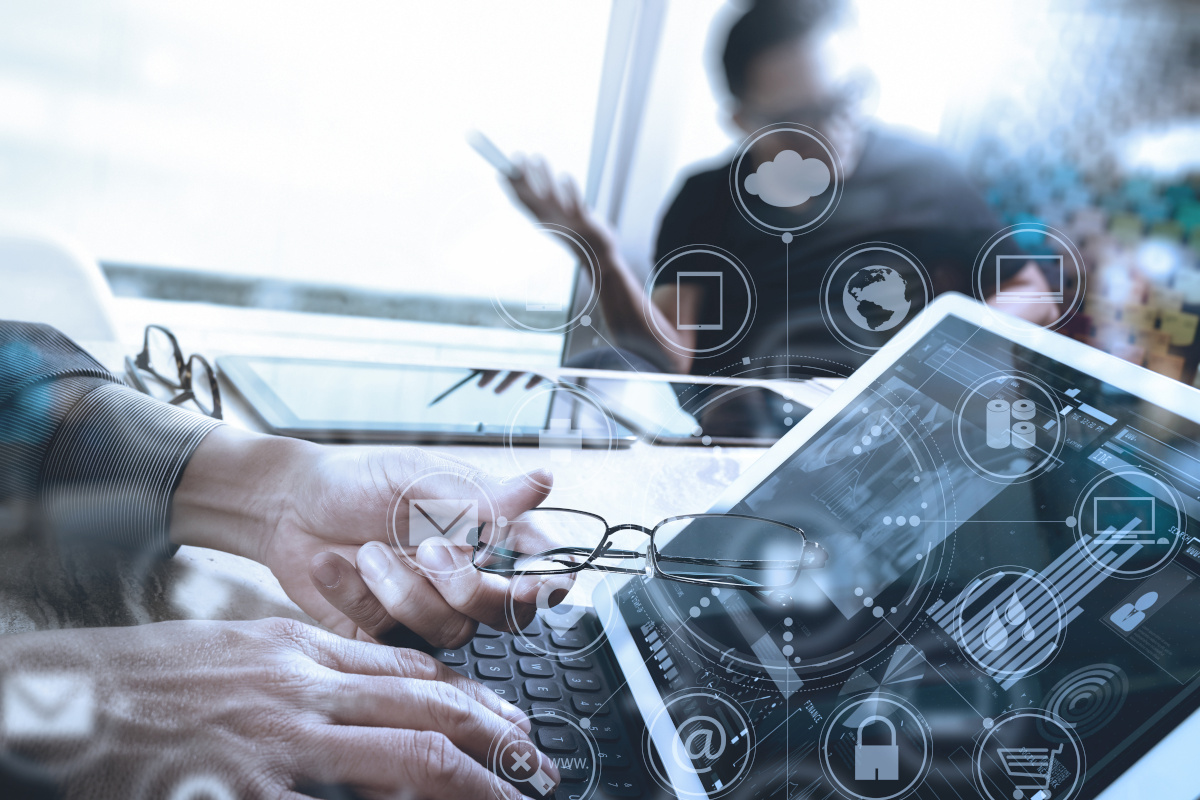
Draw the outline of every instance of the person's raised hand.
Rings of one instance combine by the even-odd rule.
[[[481,523],[500,516],[512,519],[543,502],[552,480],[548,473],[500,478],[485,474],[463,461],[410,447],[327,447],[289,439],[251,434],[226,426],[213,430],[193,455],[175,495],[170,535],[175,543],[213,547],[253,558],[269,567],[294,603],[327,628],[348,638],[379,639],[400,626],[436,646],[453,647],[468,641],[480,621],[501,629],[532,620],[540,582],[479,573],[470,566],[470,548],[427,545],[398,554],[395,544],[407,542],[408,502],[423,499],[474,499]]]
[[[528,717],[486,688],[460,676],[422,653],[341,638],[295,621],[276,619],[251,622],[181,621],[126,628],[61,630],[5,636],[0,658],[0,674],[54,672],[60,680],[74,680],[93,708],[91,735],[74,738],[0,738],[7,762],[27,761],[58,780],[64,797],[168,797],[190,778],[219,783],[228,796],[248,798],[300,798],[304,789],[328,785],[350,787],[358,796],[498,800],[520,800],[521,794],[493,772],[499,753],[529,753],[531,769],[539,767],[557,782],[558,770],[530,741]]]
[[[614,239],[612,232],[587,206],[574,180],[568,176],[556,178],[545,161],[539,157],[527,159],[518,156],[514,161],[515,169],[513,176],[502,179],[522,206],[539,222],[564,227],[581,236],[598,255],[614,248]]]

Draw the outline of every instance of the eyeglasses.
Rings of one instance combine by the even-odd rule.
[[[793,585],[802,570],[824,567],[828,553],[815,542],[809,542],[801,529],[772,520],[737,514],[702,514],[667,517],[652,528],[634,524],[610,526],[602,517],[586,512],[560,508],[536,508],[502,524],[483,523],[472,537],[474,567],[483,572],[502,575],[564,575],[588,569],[621,574],[646,574],[680,582],[741,589],[771,589]],[[622,546],[622,532],[649,536],[643,548]],[[645,567],[625,566],[620,562],[645,558]],[[669,543],[668,553],[659,549]]]
[[[126,375],[131,386],[141,392],[174,405],[193,402],[204,415],[217,419],[223,419],[219,387],[212,365],[201,355],[193,354],[185,358],[174,334],[162,325],[148,325],[145,330],[143,349],[133,359],[125,357]],[[152,389],[156,383],[164,389]],[[154,380],[147,384],[146,377]]]

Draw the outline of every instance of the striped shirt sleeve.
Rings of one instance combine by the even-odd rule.
[[[44,325],[0,321],[0,507],[8,503],[32,503],[51,533],[60,540],[85,539],[164,554],[171,552],[168,531],[171,498],[191,455],[207,433],[219,423],[191,411],[161,403],[128,388],[61,333]]]

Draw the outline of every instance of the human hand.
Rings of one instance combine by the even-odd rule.
[[[410,447],[328,447],[280,437],[261,436],[226,426],[211,431],[191,459],[174,498],[171,534],[173,542],[213,547],[249,557],[269,567],[291,599],[325,627],[345,637],[377,641],[401,625],[437,647],[456,647],[471,639],[479,622],[501,629],[528,624],[536,611],[536,599],[545,579],[504,577],[480,573],[470,566],[471,550],[432,540],[399,555],[388,538],[388,520],[395,519],[397,540],[407,541],[408,502],[428,498],[476,499],[481,523],[502,515],[512,520],[543,501],[553,480],[548,473],[502,479],[483,473],[464,461]]]
[[[598,255],[602,256],[613,249],[615,240],[610,230],[587,206],[574,180],[568,176],[556,180],[545,160],[538,157],[527,159],[519,157],[514,162],[514,175],[503,179],[521,204],[541,223],[562,226],[581,236]]]
[[[345,785],[368,797],[520,799],[520,793],[489,770],[504,746],[525,753],[557,782],[559,775],[553,763],[532,746],[526,715],[482,686],[458,675],[422,653],[343,639],[295,621],[276,619],[252,622],[168,622],[128,628],[63,630],[5,636],[0,656],[0,676],[52,670],[90,686],[95,712],[91,736],[67,738],[0,737],[7,763],[16,758],[32,760],[58,780],[66,797],[165,797],[187,776],[207,776],[227,787],[230,797],[299,798],[306,786]]]

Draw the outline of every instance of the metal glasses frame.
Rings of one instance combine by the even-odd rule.
[[[554,562],[556,556],[584,557],[582,561],[565,563],[560,569],[530,570],[475,563],[481,551],[504,558],[523,554],[485,543],[483,531],[488,522],[483,523],[472,537],[472,565],[481,572],[508,576],[529,574],[544,575],[572,574],[587,569],[609,573],[635,575],[646,574],[647,568],[652,576],[684,583],[741,589],[774,588],[763,586],[752,586],[731,578],[693,578],[665,572],[660,565],[661,555],[654,540],[655,534],[665,525],[682,519],[742,519],[771,524],[798,534],[804,541],[801,558],[785,560],[753,560],[665,556],[665,562],[719,568],[760,567],[766,569],[792,569],[798,574],[801,570],[822,568],[827,560],[827,553],[819,544],[808,540],[802,529],[779,521],[742,514],[687,514],[665,518],[651,528],[631,523],[612,526],[601,516],[588,512],[565,508],[541,507],[530,511],[562,512],[591,517],[604,525],[606,529],[596,548],[562,546],[536,554]],[[646,552],[614,548],[610,536],[623,529],[639,531],[651,538]],[[600,558],[632,559],[645,557],[648,562],[644,568],[625,567],[597,562]]]
[[[152,394],[142,377],[141,372],[147,373],[178,393],[167,402],[173,405],[179,405],[191,401],[207,416],[220,420],[223,416],[219,387],[215,371],[212,366],[204,356],[195,353],[185,358],[175,335],[164,326],[153,324],[145,326],[143,349],[133,358],[125,357],[126,373],[133,388],[145,394]],[[172,378],[161,373],[151,361],[150,348],[150,336],[153,331],[158,331],[165,335],[172,346],[174,365],[178,377]],[[213,400],[212,408],[206,408],[195,393],[193,384],[196,362],[204,366]]]

